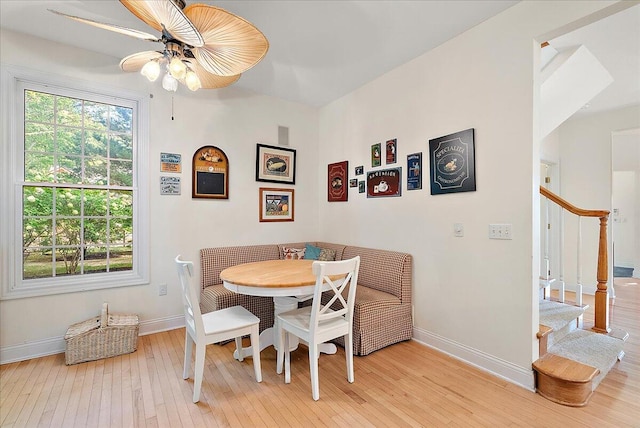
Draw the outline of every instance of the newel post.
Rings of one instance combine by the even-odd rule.
[[[595,320],[593,330],[602,333],[609,333],[609,304],[607,288],[608,274],[608,261],[607,238],[607,228],[608,214],[600,218],[599,245],[598,256],[597,279],[597,289],[595,295]]]

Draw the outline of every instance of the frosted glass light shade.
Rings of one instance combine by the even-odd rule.
[[[190,70],[186,73],[185,79],[185,83],[189,90],[194,91],[199,90],[202,86],[200,80],[196,74],[196,73]]]
[[[177,91],[178,83],[178,81],[169,73],[168,73],[163,77],[162,84],[162,85],[165,90],[174,92]]]
[[[179,80],[184,78],[187,70],[186,66],[179,57],[175,57],[170,60],[169,66],[169,70],[171,74],[174,78]]]
[[[160,66],[158,62],[153,60],[146,63],[142,68],[140,72],[144,76],[150,81],[156,81],[160,73]]]

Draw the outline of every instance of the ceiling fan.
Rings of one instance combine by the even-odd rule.
[[[269,44],[264,34],[248,21],[223,9],[203,4],[194,4],[187,6],[184,0],[119,0],[129,11],[150,26],[161,33],[160,37],[141,31],[70,15],[49,9],[53,13],[90,25],[147,41],[163,43],[165,48],[161,51],[145,51],[130,55],[121,60],[120,65],[121,69],[126,72],[139,71],[152,82],[160,76],[163,67],[167,71],[162,81],[163,87],[170,91],[176,91],[179,81],[193,91],[202,88],[211,89],[224,87],[232,84],[238,80],[241,74],[257,64],[266,54]]]

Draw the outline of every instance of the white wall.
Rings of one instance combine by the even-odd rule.
[[[635,187],[637,179],[635,171],[613,171],[612,194],[612,204],[613,210],[611,214],[612,220],[612,240],[614,244],[614,260],[615,266],[635,268],[635,246],[638,239],[638,235],[635,222],[636,212],[636,191]]]
[[[640,107],[635,106],[573,119],[566,122],[559,128],[561,167],[561,196],[577,207],[585,209],[601,209],[612,211],[612,136],[613,132],[640,127]],[[585,217],[582,221],[582,281],[585,293],[594,294],[597,283],[597,261],[599,230],[599,219]],[[567,216],[565,223],[565,242],[564,257],[566,269],[564,274],[568,289],[572,289],[576,283],[577,273],[575,269],[577,257],[577,220]],[[612,273],[612,240],[609,238],[609,268]],[[608,224],[608,236],[612,237],[611,218]],[[609,284],[612,278],[609,274]]]
[[[32,348],[45,351],[54,346],[65,346],[61,338],[70,324],[87,319],[99,313],[103,301],[107,301],[113,311],[139,314],[143,330],[158,327],[177,322],[182,314],[181,299],[173,259],[179,253],[199,266],[198,251],[202,247],[314,240],[318,239],[317,228],[317,109],[243,91],[232,87],[215,91],[202,90],[194,94],[180,88],[174,99],[174,120],[171,120],[171,95],[162,89],[159,82],[151,83],[137,73],[125,74],[118,69],[118,59],[2,30],[1,36],[1,63],[17,66],[130,90],[151,93],[150,106],[149,178],[150,182],[150,257],[151,272],[149,285],[4,301],[0,301],[0,347],[3,351],[1,356],[7,358],[27,350],[19,347],[34,344]],[[290,147],[298,150],[295,192],[295,222],[261,224],[258,220],[258,187],[288,187],[270,183],[255,182],[256,142],[277,145],[278,125],[289,126]],[[228,200],[191,199],[191,160],[195,151],[203,145],[215,145],[226,152],[230,164]],[[182,153],[182,194],[178,196],[159,196],[160,152]],[[159,297],[157,287],[160,282],[168,283],[168,296]]]
[[[534,82],[538,77],[534,54],[538,54],[540,42],[536,37],[556,29],[602,7],[604,3],[586,2],[523,2],[320,110],[320,159],[322,164],[348,159],[352,178],[354,165],[363,165],[370,171],[370,145],[392,138],[398,138],[399,166],[406,172],[406,154],[423,151],[424,172],[428,172],[428,140],[469,128],[476,129],[476,192],[431,196],[427,175],[421,191],[404,191],[401,198],[369,199],[351,189],[348,203],[321,203],[320,232],[328,240],[410,252],[414,257],[414,334],[420,340],[509,378],[531,386],[531,360],[537,358],[537,288],[539,269],[539,207],[539,147],[535,107],[538,102]],[[513,225],[513,241],[488,240],[489,223],[509,223]],[[453,225],[464,223],[464,238],[453,237]],[[321,171],[319,186],[326,184],[326,172]]]
[[[532,389],[531,362],[537,357],[539,246],[539,141],[537,129],[538,80],[536,55],[544,35],[615,2],[588,1],[584,2],[523,2],[326,107],[319,112],[297,105],[233,90],[215,92],[210,96],[176,96],[176,121],[170,122],[170,98],[155,86],[151,109],[151,183],[157,183],[159,173],[153,169],[160,151],[178,151],[187,158],[199,145],[217,144],[229,155],[231,166],[231,201],[192,201],[186,190],[180,198],[160,197],[153,188],[151,204],[152,254],[152,286],[1,302],[2,345],[12,345],[62,334],[67,325],[95,314],[103,299],[119,310],[140,312],[143,320],[180,315],[177,288],[171,283],[168,297],[157,297],[156,283],[175,277],[170,260],[178,251],[193,259],[201,246],[316,239],[410,252],[414,257],[414,283],[415,335],[418,339]],[[428,139],[473,127],[476,131],[476,192],[431,196],[427,178],[421,191],[405,191],[400,198],[368,199],[351,188],[348,202],[326,203],[326,164],[348,159],[350,175],[358,164],[370,169],[370,145],[397,137],[399,161],[406,175],[406,154],[423,151],[423,171],[428,171]],[[298,148],[300,162],[295,224],[263,225],[257,224],[257,184],[253,180],[255,142],[275,142],[278,125],[290,126],[292,146]],[[123,76],[113,67],[114,59],[31,40],[24,42],[2,33],[2,60],[124,87],[149,91],[138,76]],[[488,240],[488,223],[512,223],[513,241]],[[453,238],[454,222],[464,223],[465,237]],[[70,62],[69,67],[55,64],[61,51]],[[188,189],[190,178],[183,172],[184,189]]]

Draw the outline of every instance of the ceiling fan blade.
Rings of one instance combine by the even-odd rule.
[[[52,13],[72,19],[76,21],[88,24],[96,27],[115,32],[140,39],[146,40],[154,42],[161,42],[158,38],[148,33],[124,27],[112,24],[103,23],[89,19],[66,14],[51,9],[47,9]]]
[[[194,60],[189,61],[189,66],[196,74],[200,80],[203,89],[215,89],[225,87],[230,85],[236,82],[240,78],[240,74],[231,76],[220,76],[209,72],[204,68]]]
[[[163,57],[163,54],[161,52],[153,51],[145,51],[130,55],[126,57],[121,60],[120,65],[121,69],[126,72],[133,72],[140,71],[145,64],[154,59],[158,59]]]
[[[184,13],[202,35],[204,39],[204,45],[200,47],[193,47],[192,52],[202,67],[211,73],[222,76],[231,76],[241,74],[255,65],[265,56],[269,46],[268,41],[262,32],[249,22],[223,9],[201,4],[193,4],[185,8]]]
[[[203,38],[196,28],[185,15],[180,7],[170,0],[120,0],[121,3],[133,14],[153,28],[161,32],[165,29],[172,37],[188,45],[196,47],[203,46],[204,42]]]

